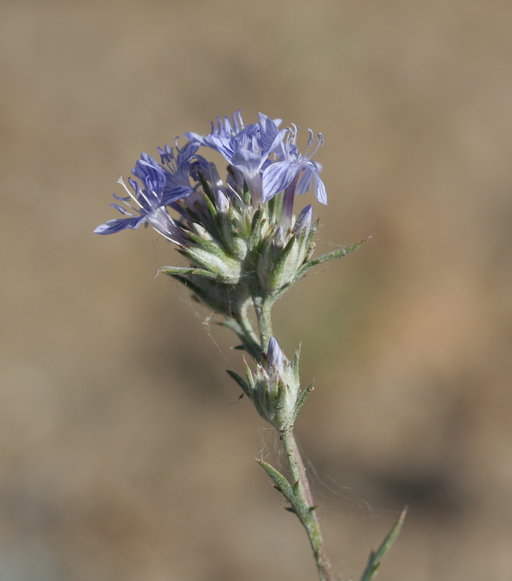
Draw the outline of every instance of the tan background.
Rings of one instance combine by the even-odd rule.
[[[0,581],[209,581],[312,580],[315,574],[303,533],[254,461],[254,457],[276,458],[276,441],[224,373],[226,367],[240,368],[240,355],[230,351],[231,341],[175,282],[152,276],[159,265],[176,263],[177,254],[149,231],[127,232],[108,238],[91,235],[92,227],[115,215],[108,205],[118,175],[127,175],[137,156],[189,130],[205,132],[211,119],[241,107],[248,121],[259,111],[325,132],[326,144],[319,154],[330,197],[329,208],[318,208],[322,226],[319,236],[323,250],[375,233],[375,239],[356,254],[309,277],[285,297],[277,310],[277,332],[288,353],[303,340],[303,378],[317,387],[299,422],[298,433],[308,461],[336,571],[346,578],[360,575],[370,548],[375,547],[404,503],[411,509],[402,537],[380,573],[382,581],[512,579],[511,428],[512,244],[512,3],[503,1],[433,0],[202,2],[3,1],[0,7],[2,211],[1,238]]]

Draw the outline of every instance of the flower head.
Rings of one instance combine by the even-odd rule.
[[[144,152],[137,161],[127,184],[119,180],[127,195],[123,197],[115,195],[116,203],[111,205],[122,214],[121,218],[110,220],[94,229],[97,234],[110,234],[148,224],[164,237],[177,244],[178,250],[188,261],[188,267],[163,266],[160,270],[188,285],[200,300],[224,315],[230,316],[254,297],[274,299],[299,278],[313,250],[315,229],[312,207],[308,204],[296,217],[293,213],[293,202],[296,194],[302,194],[312,188],[320,202],[326,203],[325,187],[319,176],[320,166],[311,159],[324,140],[320,134],[315,141],[311,130],[306,152],[302,155],[297,148],[297,127],[280,129],[281,121],[260,113],[256,123],[245,125],[239,110],[230,117],[218,118],[208,134],[185,133],[187,139],[182,146],[177,137],[173,146],[168,145],[158,148],[159,160]],[[211,149],[222,155],[229,165],[226,178],[222,178],[216,165],[204,155]]]

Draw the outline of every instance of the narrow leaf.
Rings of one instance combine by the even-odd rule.
[[[379,567],[382,560],[391,548],[399,534],[405,519],[407,512],[407,507],[401,513],[388,534],[387,534],[377,551],[372,551],[369,558],[367,566],[361,578],[361,581],[372,581]]]
[[[295,496],[292,487],[286,477],[280,473],[277,469],[262,460],[257,461],[274,483],[277,488],[290,503],[293,506],[295,503]]]
[[[254,214],[251,223],[251,227],[248,245],[252,250],[256,245],[259,239],[260,230],[262,221],[262,212],[259,208]]]
[[[219,276],[207,270],[193,267],[183,267],[163,266],[158,269],[157,274],[162,273],[171,276],[178,275],[182,276],[191,275],[195,275],[214,280]]]
[[[243,332],[238,322],[233,318],[229,318],[224,321],[219,322],[218,324],[231,330],[240,337],[243,333]],[[244,348],[241,345],[240,348]],[[236,349],[240,347],[235,347],[235,349]]]
[[[347,256],[359,248],[374,236],[371,235],[355,243],[345,246],[340,249],[330,252],[309,261],[301,268],[296,278],[296,279],[300,278],[311,268],[317,265],[328,262],[335,259]]]
[[[226,371],[231,378],[238,384],[246,395],[251,399],[251,390],[247,383],[242,379],[242,377],[235,372],[231,370],[226,370]]]
[[[202,250],[220,258],[225,258],[226,256],[225,252],[214,242],[207,240],[194,232],[191,231],[187,233],[188,238],[198,247]],[[184,247],[181,252],[186,256],[192,255],[193,247]]]
[[[295,423],[295,421],[301,409],[309,395],[314,389],[314,386],[310,385],[309,385],[300,393],[296,403],[295,406],[293,419],[293,423]]]

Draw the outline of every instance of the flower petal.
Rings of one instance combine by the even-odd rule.
[[[264,201],[268,201],[278,193],[285,190],[288,185],[292,182],[298,170],[297,166],[293,163],[288,161],[283,161],[281,162],[275,162],[271,164],[264,170],[262,178]]]
[[[139,226],[142,221],[143,217],[139,216],[135,217],[110,220],[105,223],[100,225],[92,232],[96,234],[106,235],[116,233],[123,230],[127,228],[135,229]]]

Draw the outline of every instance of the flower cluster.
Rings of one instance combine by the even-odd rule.
[[[221,314],[231,316],[240,310],[249,299],[273,300],[302,275],[302,271],[313,251],[315,226],[310,203],[294,214],[295,197],[313,190],[319,203],[327,204],[326,188],[319,175],[321,168],[312,158],[323,142],[322,134],[315,136],[310,129],[306,153],[299,153],[296,127],[281,128],[281,121],[260,114],[257,123],[244,125],[240,111],[230,117],[220,118],[213,122],[209,134],[186,133],[186,143],[181,146],[178,137],[173,146],[159,147],[160,161],[147,154],[141,155],[127,184],[120,179],[125,195],[114,195],[116,202],[111,205],[124,216],[108,221],[94,229],[97,234],[111,234],[126,229],[136,229],[142,224],[149,225],[160,234],[177,245],[177,249],[187,259],[188,267],[161,267],[161,271],[176,278],[192,289],[197,298]],[[228,164],[226,178],[222,179],[216,166],[204,156],[209,149],[220,154]]]
[[[246,381],[233,371],[228,372],[254,404],[260,416],[268,422],[277,430],[282,433],[292,429],[296,418],[310,390],[300,391],[299,364],[299,351],[295,355],[294,361],[289,361],[284,354],[275,338],[271,337],[269,341],[268,352],[262,361],[258,363],[254,374],[246,363],[245,365]]]

